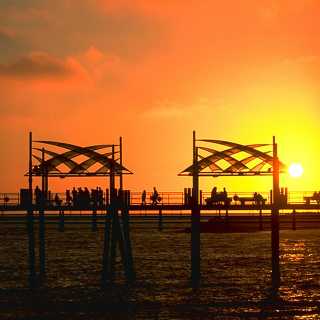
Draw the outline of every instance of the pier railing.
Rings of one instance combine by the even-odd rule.
[[[160,202],[159,200],[158,205],[186,205],[186,193],[182,191],[183,192],[159,192]],[[0,193],[0,207],[8,207],[21,206],[23,202],[20,193]],[[312,197],[314,192],[315,191],[292,191],[287,193],[286,202],[289,204],[306,204],[306,197]],[[231,200],[231,204],[239,204],[242,199],[248,199],[253,198],[253,192],[228,192],[228,196]],[[50,192],[47,199],[48,203],[55,205],[55,197],[57,194],[63,206],[67,204],[65,193],[57,192]],[[137,206],[142,204],[142,193],[134,191],[130,193],[130,205]],[[199,200],[201,204],[206,204],[206,199],[211,198],[211,192],[201,192],[200,195]],[[270,192],[258,192],[265,200],[265,204],[270,204],[272,200],[272,196]],[[147,206],[152,204],[151,195],[152,197],[152,192],[147,192],[145,205]],[[103,205],[106,205],[106,198],[108,201],[108,191],[106,190],[103,194]]]

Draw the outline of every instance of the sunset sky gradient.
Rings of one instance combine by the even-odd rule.
[[[278,138],[280,159],[285,163],[300,162],[304,168],[304,176],[297,180],[283,175],[281,185],[293,190],[320,190],[320,171],[318,167],[320,144],[319,120],[320,116],[320,2],[315,0],[243,0],[239,1],[125,0],[0,0],[0,111],[1,123],[0,192],[14,192],[27,185],[26,172],[28,164],[28,132],[33,131],[35,140],[56,140],[82,145],[117,143],[120,135],[124,138],[124,164],[136,174],[125,179],[125,187],[138,191],[144,189],[151,190],[154,185],[161,191],[180,191],[191,184],[191,179],[176,176],[192,162],[192,130],[196,130],[199,138],[224,139],[244,144],[271,143],[273,134]],[[201,188],[209,190],[213,184],[235,191],[267,191],[272,188],[271,178],[207,178],[201,181]],[[67,186],[78,185],[78,179],[50,181],[52,190],[61,191]],[[103,181],[91,179],[89,183],[81,182],[90,186],[102,185]]]

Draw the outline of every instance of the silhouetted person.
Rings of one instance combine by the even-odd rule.
[[[152,202],[152,205],[157,205],[158,201],[160,201],[159,199],[159,195],[155,187],[152,189],[154,190],[152,196],[150,198]]]
[[[84,188],[83,197],[83,201],[84,203],[83,202],[84,207],[88,208],[90,205],[90,193],[87,187]]]
[[[72,196],[73,206],[76,207],[78,206],[78,193],[76,189],[74,188],[76,187],[73,187],[72,192]]]
[[[98,207],[103,207],[103,192],[101,188],[100,187],[96,188],[98,189]]]
[[[142,205],[146,205],[146,190],[143,190],[141,198],[141,203]]]
[[[72,201],[72,196],[71,198],[70,190],[67,189],[66,192],[66,202],[67,206],[70,206]]]
[[[259,193],[255,192],[253,198],[256,205],[260,206],[264,204],[264,200],[262,195]]]
[[[223,188],[223,190],[222,194],[225,199],[227,199],[227,194],[228,196],[226,189],[227,188]]]
[[[37,185],[34,192],[35,194],[35,198],[36,206],[40,206],[41,204],[41,197],[42,193],[39,187]]]
[[[94,189],[91,189],[91,195],[90,199],[92,203],[94,208],[96,208],[98,203],[98,188]]]
[[[216,197],[217,193],[217,187],[213,187],[212,191],[211,192],[211,199],[214,199]]]
[[[56,206],[60,206],[62,202],[57,193],[56,194],[54,200]]]
[[[84,203],[84,192],[80,186],[78,189],[78,205],[81,209],[83,207]]]

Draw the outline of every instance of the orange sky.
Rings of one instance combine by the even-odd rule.
[[[243,144],[271,143],[273,134],[277,136],[280,158],[287,163],[300,161],[306,170],[304,176],[297,180],[283,176],[282,184],[292,190],[307,190],[320,189],[317,157],[320,144],[317,122],[320,118],[319,97],[320,76],[318,72],[320,65],[320,3],[314,0],[285,0],[199,1],[163,0],[159,1],[127,0],[108,1],[98,0],[1,0],[0,5],[0,105],[1,127],[0,192],[16,191],[28,183],[24,175],[27,168],[27,143],[29,130],[33,131],[35,139],[56,140],[82,145],[117,142],[120,135],[124,137],[124,162],[135,174],[125,180],[126,187],[135,190],[150,189],[155,185],[161,190],[179,190],[191,183],[191,179],[178,177],[177,173],[189,165],[192,158],[192,130],[196,129],[198,137],[229,140]],[[251,190],[268,191],[271,186],[271,178],[212,178],[202,180],[202,189],[211,189],[211,185],[226,186],[230,190]],[[57,190],[64,190],[64,184],[75,185],[78,180],[57,180],[52,187]],[[90,185],[103,183],[91,178]]]

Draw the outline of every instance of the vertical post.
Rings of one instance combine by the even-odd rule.
[[[162,218],[163,220],[162,213],[162,209],[159,209],[158,224],[158,230],[161,231],[162,231],[163,227],[163,223]]]
[[[116,199],[115,198],[115,174],[114,169],[115,153],[115,147],[116,146],[112,145],[112,160],[110,168],[110,202],[112,205],[112,200]]]
[[[279,163],[277,146],[276,141],[274,136],[273,138],[273,196],[272,217],[271,221],[272,233],[272,240],[271,238],[272,246],[272,286],[274,290],[278,289],[280,285],[280,275],[279,252]]]
[[[130,191],[126,189],[125,196],[123,206],[123,231],[125,243],[125,248],[126,256],[125,258],[127,282],[133,282],[135,279],[135,275],[133,259],[131,241],[130,237],[129,218],[130,196]]]
[[[123,192],[123,175],[122,171],[123,163],[123,146],[122,137],[120,137],[119,145],[120,157],[120,197],[121,205],[122,227],[122,231],[119,223],[118,232],[120,242],[119,244],[125,271],[126,279],[127,277],[127,282],[131,282],[135,280],[135,275],[133,267],[133,263],[132,252],[130,237],[129,212],[130,196],[129,191]],[[123,246],[123,248],[120,247]]]
[[[45,275],[45,218],[44,214],[45,210],[45,187],[46,189],[45,182],[45,178],[46,174],[45,169],[45,155],[44,148],[42,148],[41,170],[41,177],[42,181],[41,188],[41,209],[39,212],[39,262],[40,268],[39,277],[39,279],[41,283],[44,279]]]
[[[259,230],[262,231],[263,229],[263,221],[262,214],[262,210],[260,207],[259,214]]]
[[[59,232],[64,232],[64,210],[61,208],[59,208]]]
[[[29,274],[29,287],[33,289],[36,285],[35,259],[35,244],[34,227],[33,204],[33,198],[32,175],[32,131],[29,134],[29,170],[28,174],[29,196],[29,202],[27,214],[27,218],[28,240],[28,254]]]
[[[115,185],[114,162],[114,145],[112,145],[112,159],[110,167],[109,188],[110,192],[109,203],[109,209],[107,205],[106,208],[105,226],[104,239],[103,257],[102,266],[102,275],[101,280],[103,288],[107,283],[107,282],[112,281],[113,263],[113,258],[115,259],[115,248],[110,248],[110,241],[112,247],[115,246],[114,227],[113,229],[114,223],[114,215],[115,207],[114,209],[115,203]],[[106,202],[107,200],[107,194],[106,196]],[[109,255],[114,255],[112,257]]]
[[[109,189],[106,189],[105,197],[105,201],[106,207],[110,204],[109,197]]]
[[[292,230],[296,230],[296,211],[297,210],[293,209],[292,216]]]
[[[198,204],[199,181],[198,166],[197,162],[198,158],[198,150],[196,146],[196,134],[194,130],[193,132],[193,178],[192,201],[191,226],[191,280],[193,288],[197,288],[200,283],[200,212]]]
[[[123,186],[123,181],[122,168],[123,164],[122,147],[122,137],[120,137],[119,145],[120,159],[120,175],[119,173],[120,181],[120,191],[122,194]]]
[[[111,244],[110,255],[110,281],[112,282],[114,278],[114,272],[116,257],[116,246],[118,238],[117,222],[116,217],[118,214],[118,192],[116,188],[115,187],[115,168],[114,164],[115,160],[115,147],[113,144],[112,149],[112,162],[111,166],[110,185],[110,193],[111,199],[110,197],[111,209],[111,220],[112,218],[111,225],[111,241],[110,246]]]
[[[97,231],[97,209],[95,203],[94,206],[92,213],[92,225],[91,229],[93,232]]]
[[[188,188],[188,206],[192,206],[192,188]]]

